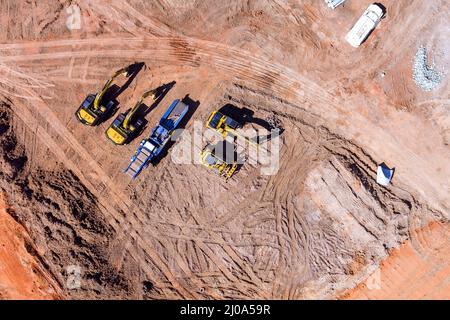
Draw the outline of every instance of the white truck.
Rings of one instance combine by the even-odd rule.
[[[370,33],[378,24],[384,14],[384,10],[379,5],[375,4],[371,4],[348,33],[345,38],[353,47],[357,47],[367,38]]]

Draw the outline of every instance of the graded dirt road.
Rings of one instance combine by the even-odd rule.
[[[412,82],[412,59],[419,45],[429,46],[435,54],[435,65],[444,71],[450,64],[447,39],[450,10],[447,1],[383,1],[388,14],[360,49],[352,49],[342,38],[371,1],[350,1],[333,12],[317,1],[234,1],[219,3],[208,1],[48,1],[25,3],[4,0],[0,10],[0,22],[6,31],[0,35],[0,140],[2,148],[0,186],[17,214],[16,220],[26,228],[48,270],[68,298],[292,298],[334,298],[363,282],[396,247],[415,249],[425,265],[436,259],[419,248],[431,245],[420,241],[415,230],[437,223],[447,228],[450,204],[449,85],[447,77],[434,92],[424,93]],[[212,111],[228,104],[252,110],[254,119],[282,127],[278,170],[270,175],[264,174],[264,165],[246,163],[228,183],[196,163],[178,163],[176,157]],[[135,62],[145,62],[145,66],[131,83],[117,82],[124,89],[117,99],[121,112],[132,106],[145,90],[175,81],[175,86],[146,114],[147,126],[141,135],[126,146],[114,146],[103,134],[112,119],[94,128],[81,125],[73,114],[87,94],[97,91],[113,71]],[[174,98],[189,97],[191,111],[182,136],[156,166],[149,167],[134,182],[122,173],[142,137],[146,137]],[[383,161],[396,169],[393,183],[386,188],[375,183],[376,166]],[[66,288],[67,266],[78,265],[82,271],[81,288]],[[74,22],[70,5],[80,8],[80,28],[69,30],[65,24]],[[448,281],[448,261],[443,261],[441,274],[436,282]],[[443,232],[441,250],[449,249],[448,234]],[[195,142],[191,155],[197,155],[203,145]]]

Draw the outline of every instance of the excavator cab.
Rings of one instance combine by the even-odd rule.
[[[225,139],[231,138],[231,140],[236,140],[238,137],[246,141],[250,144],[259,149],[259,144],[255,142],[255,138],[250,138],[236,131],[244,126],[241,123],[222,113],[218,111],[213,111],[208,119],[206,123],[207,128],[209,128],[219,133]]]
[[[100,105],[98,109],[93,108],[94,102],[96,96],[97,95],[93,94],[88,95],[79,108],[76,114],[80,122],[86,125],[93,126],[97,125],[98,123],[102,121],[104,116],[108,114],[112,109],[114,105],[113,101],[108,102],[106,105]]]
[[[132,140],[137,133],[141,130],[144,124],[144,120],[139,117],[138,113],[141,106],[145,98],[149,96],[154,100],[156,99],[156,90],[149,90],[143,94],[140,100],[136,103],[134,107],[130,109],[123,113],[120,113],[106,131],[106,135],[114,144],[118,145],[122,145],[127,143]]]
[[[210,116],[208,119],[207,124],[206,124],[208,128],[215,130],[222,134],[225,137],[230,133],[234,132],[237,129],[241,127],[241,126],[238,122],[227,116],[226,116],[218,111],[214,111]]]
[[[106,83],[102,89],[96,94],[89,94],[77,110],[76,115],[80,122],[86,125],[94,126],[100,123],[104,120],[106,116],[112,112],[114,107],[114,101],[106,101],[105,102],[103,98],[106,92],[111,86],[115,78],[121,75],[128,77],[130,76],[129,71],[129,67],[127,67],[117,71]]]
[[[224,139],[215,145],[209,144],[202,150],[200,154],[200,158],[201,164],[210,169],[215,171],[219,176],[224,177],[226,181],[234,174],[238,166],[235,155],[235,146],[229,142]]]

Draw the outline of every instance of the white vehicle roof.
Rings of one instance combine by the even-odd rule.
[[[377,19],[381,19],[383,15],[383,10],[379,5],[375,4],[371,4],[366,11],[366,12],[371,11],[375,13],[378,17]]]
[[[381,19],[383,15],[383,10],[379,5],[373,4],[367,8],[363,14],[352,28],[348,33],[345,38],[353,47],[358,47],[367,37],[371,30],[373,30]]]
[[[147,141],[146,141],[143,146],[145,148],[149,150],[149,151],[153,151],[155,148],[155,147],[151,142]]]

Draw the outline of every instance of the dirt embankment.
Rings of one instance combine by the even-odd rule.
[[[448,243],[450,235],[450,225],[436,222],[434,222],[422,229],[416,230],[415,235],[415,241],[407,241],[398,248],[394,249],[389,257],[385,259],[369,278],[353,289],[347,292],[340,297],[343,299],[450,299],[450,284],[449,279],[450,267],[448,263],[450,256],[448,249]]]
[[[63,298],[61,290],[50,274],[44,269],[39,257],[35,255],[34,246],[26,230],[11,217],[5,195],[0,192],[0,294],[0,299],[59,299]]]
[[[23,145],[18,142],[13,127],[13,121],[10,106],[2,104],[0,108],[0,145],[2,149],[0,161],[0,191],[7,195],[12,207],[8,212],[17,222],[13,221],[3,209],[1,218],[9,224],[3,226],[7,236],[21,238],[25,241],[21,249],[19,239],[11,244],[21,250],[17,251],[10,247],[1,253],[13,255],[12,261],[5,256],[4,262],[18,263],[22,260],[26,264],[29,259],[37,260],[32,265],[36,278],[51,279],[53,287],[60,289],[55,293],[34,289],[32,284],[36,282],[26,271],[18,280],[17,285],[8,286],[9,281],[15,281],[16,273],[10,275],[14,278],[5,279],[6,286],[4,296],[8,298],[21,297],[38,298],[42,292],[42,298],[69,296],[73,298],[130,298],[142,286],[130,283],[127,273],[128,257],[124,257],[123,268],[119,272],[109,261],[110,250],[116,249],[110,246],[110,242],[115,236],[114,230],[107,224],[99,213],[96,200],[71,172],[62,168],[58,171],[29,170],[29,161]],[[76,287],[77,273],[80,269],[80,287]],[[26,229],[31,237],[24,235]],[[26,228],[19,227],[18,222]],[[14,266],[8,264],[7,268]]]

